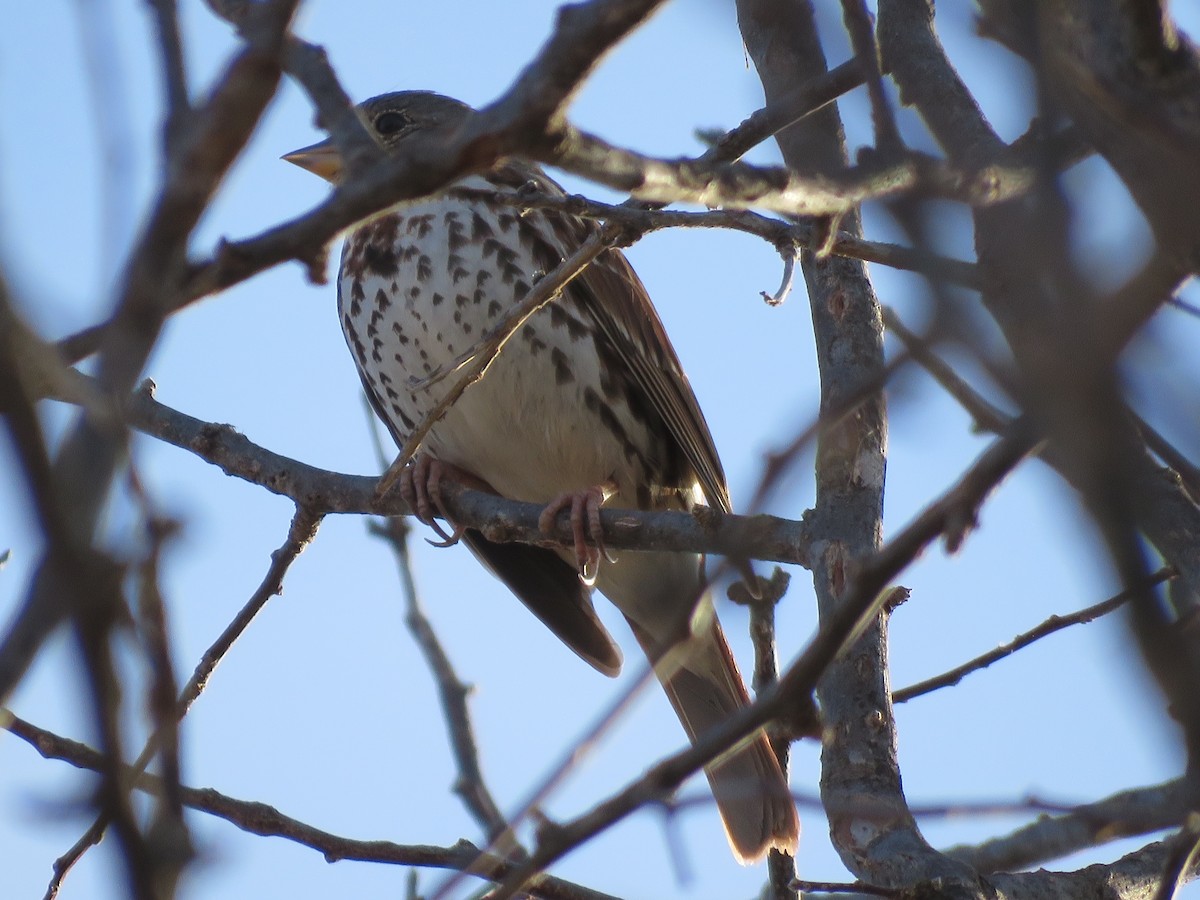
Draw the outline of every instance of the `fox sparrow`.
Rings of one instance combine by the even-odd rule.
[[[425,520],[438,505],[437,480],[447,474],[509,498],[547,504],[548,517],[570,506],[576,535],[576,560],[565,549],[491,542],[472,529],[460,535],[473,553],[577,654],[607,676],[618,672],[622,655],[592,608],[589,586],[574,564],[594,569],[596,587],[622,611],[642,647],[658,664],[659,678],[690,739],[696,739],[748,702],[748,695],[717,619],[710,615],[687,618],[704,591],[700,556],[693,554],[623,551],[603,563],[584,541],[585,530],[597,535],[599,504],[642,509],[687,509],[702,501],[725,512],[731,509],[724,474],[704,417],[643,285],[619,250],[605,251],[551,303],[532,316],[509,341],[481,380],[469,387],[430,430],[404,487]],[[345,243],[337,282],[340,320],[367,394],[383,422],[401,446],[455,382],[455,376],[438,379],[479,345],[507,312],[595,230],[595,223],[558,212],[518,209],[495,198],[528,186],[561,197],[562,190],[536,167],[508,160],[483,175],[468,176],[434,197],[404,203],[357,227]],[[740,862],[756,861],[772,848],[794,851],[799,825],[785,779],[765,736],[760,733],[705,768],[734,853]],[[385,149],[394,149],[415,134],[451,136],[472,113],[466,104],[427,91],[381,95],[360,105],[361,116]],[[335,150],[329,140],[283,157],[336,183],[342,169]]]

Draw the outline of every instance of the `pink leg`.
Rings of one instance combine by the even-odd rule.
[[[573,537],[573,546],[581,580],[589,586],[594,584],[602,556],[612,562],[612,558],[608,553],[604,545],[599,513],[604,502],[616,493],[616,485],[610,481],[586,489],[562,493],[549,502],[539,517],[539,529],[546,534],[553,534],[555,530],[555,521],[561,510],[569,508]],[[587,542],[589,536],[594,546],[589,546]]]
[[[473,489],[494,492],[486,482],[451,464],[440,461],[424,453],[419,453],[414,459],[412,465],[405,467],[400,476],[400,492],[418,520],[432,528],[442,540],[429,542],[435,546],[446,547],[458,543],[466,527],[455,525],[445,509],[441,496],[441,485],[443,478],[448,478]],[[455,528],[449,535],[435,520],[435,513]]]

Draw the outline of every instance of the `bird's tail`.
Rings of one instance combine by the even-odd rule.
[[[799,836],[799,823],[795,805],[782,770],[765,734],[760,731],[704,768],[734,855],[743,865],[757,862],[773,848],[794,854]],[[659,678],[687,734],[693,742],[751,701],[716,616],[709,614],[685,645],[669,652],[657,667]],[[654,658],[657,650],[647,634],[635,625],[634,630],[648,655]]]

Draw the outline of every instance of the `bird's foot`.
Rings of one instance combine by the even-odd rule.
[[[441,537],[440,541],[426,540],[435,547],[449,547],[459,542],[467,526],[456,525],[446,511],[441,495],[442,480],[447,478],[474,489],[491,491],[490,485],[454,465],[440,461],[424,453],[419,453],[410,465],[405,467],[401,473],[399,487],[401,494],[418,520],[432,528]],[[443,519],[453,527],[453,532],[449,533],[436,521],[435,514]]]
[[[611,481],[581,490],[564,492],[550,501],[540,515],[538,525],[543,534],[552,535],[555,530],[555,520],[562,509],[569,509],[573,536],[573,546],[580,578],[588,586],[593,585],[597,576],[601,558],[614,561],[604,545],[599,513],[604,502],[617,492],[616,485]],[[592,547],[586,541],[590,536]]]

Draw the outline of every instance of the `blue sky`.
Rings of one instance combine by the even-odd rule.
[[[404,627],[394,562],[359,517],[333,517],[291,572],[288,582],[222,664],[183,726],[185,782],[264,802],[326,830],[357,837],[444,845],[480,834],[449,789],[454,775],[431,679]],[[104,318],[115,273],[155,184],[158,84],[145,3],[51,1],[14,8],[0,40],[0,258],[29,319],[56,338]],[[898,712],[900,759],[912,803],[1019,799],[1029,794],[1080,802],[1176,775],[1182,754],[1118,622],[1071,630]],[[147,370],[163,402],[202,419],[231,423],[259,444],[322,467],[365,474],[377,470],[356,376],[335,319],[332,288],[307,285],[299,265],[282,266],[174,317]],[[753,493],[765,453],[784,444],[814,415],[818,390],[806,300],[799,286],[782,308],[766,308],[758,294],[779,284],[781,265],[773,248],[744,235],[675,230],[650,236],[628,251],[661,313],[711,425],[737,502]],[[892,680],[898,687],[946,670],[1044,619],[1107,598],[1115,587],[1069,492],[1047,468],[1032,462],[1006,482],[982,513],[980,530],[954,558],[933,547],[901,580],[914,594],[892,623]],[[512,810],[622,688],[578,662],[460,549],[436,550],[415,540],[416,568],[427,610],[462,678],[478,687],[472,703],[485,773],[504,810]],[[550,32],[553,5],[311,0],[297,30],[325,47],[350,94],[358,98],[399,88],[430,88],[479,104],[501,93]],[[759,85],[743,54],[732,11],[723,3],[676,0],[607,60],[572,108],[572,121],[617,143],[665,156],[699,153],[695,128],[732,127],[762,102]],[[180,678],[255,589],[286,530],[292,507],[175,449],[139,439],[133,459],[162,509],[185,523],[164,570]],[[678,820],[690,880],[673,868],[659,815],[643,812],[561,863],[554,873],[624,896],[752,896],[764,875],[732,863],[714,811],[699,805]],[[325,861],[314,852],[192,815],[200,855],[180,896],[351,896],[402,892],[407,874],[397,868]],[[11,897],[41,896],[53,862],[85,828],[88,779],[0,733],[0,870]],[[205,255],[222,236],[247,237],[320,201],[327,186],[277,157],[318,137],[299,89],[287,83],[195,238],[193,253]],[[984,445],[963,413],[922,376],[892,386],[886,533],[893,533],[963,470]],[[546,807],[552,818],[576,815],[684,742],[666,702],[650,691]],[[1129,274],[1144,251],[1146,231],[1100,163],[1075,169],[1066,182],[1081,204],[1077,247],[1098,279]],[[1026,77],[999,48],[972,37],[964,3],[939,17],[942,32],[997,130],[1012,139],[1027,127]],[[16,713],[70,737],[89,738],[77,661],[62,635],[49,645],[11,704]],[[0,546],[13,552],[0,577],[0,622],[16,607],[40,548],[7,454],[0,461]],[[181,4],[193,88],[202,91],[236,44],[229,30],[195,2]],[[780,615],[781,657],[791,659],[815,630],[815,610],[807,574],[797,571]],[[64,897],[121,897],[111,841],[71,874]],[[802,876],[844,879],[818,812],[803,806]],[[873,267],[878,294],[914,327],[928,314],[921,281]],[[1176,314],[1135,348],[1139,359],[1178,359],[1196,337],[1196,322]],[[958,818],[922,824],[938,846],[1006,832],[1019,820]],[[813,500],[808,461],[771,500],[771,511],[796,518]],[[798,745],[791,783],[800,794],[815,794],[819,771],[816,747]],[[943,224],[947,251],[970,256],[969,218],[948,208]],[[129,511],[113,507],[107,537],[120,552],[134,546]],[[861,95],[844,102],[852,146],[869,141]],[[720,607],[745,670],[751,664],[743,614]],[[612,608],[597,603],[630,659],[637,650]],[[868,210],[868,237],[895,238],[887,218]],[[1070,867],[1119,855],[1137,842],[1067,861]],[[831,63],[848,54],[829,14]],[[1145,395],[1166,389],[1151,373],[1134,386]],[[569,180],[567,186],[609,200],[611,193]],[[47,407],[45,421],[58,430],[66,412]],[[1196,435],[1183,427],[1176,435],[1194,452]],[[422,873],[424,891],[442,880]]]

